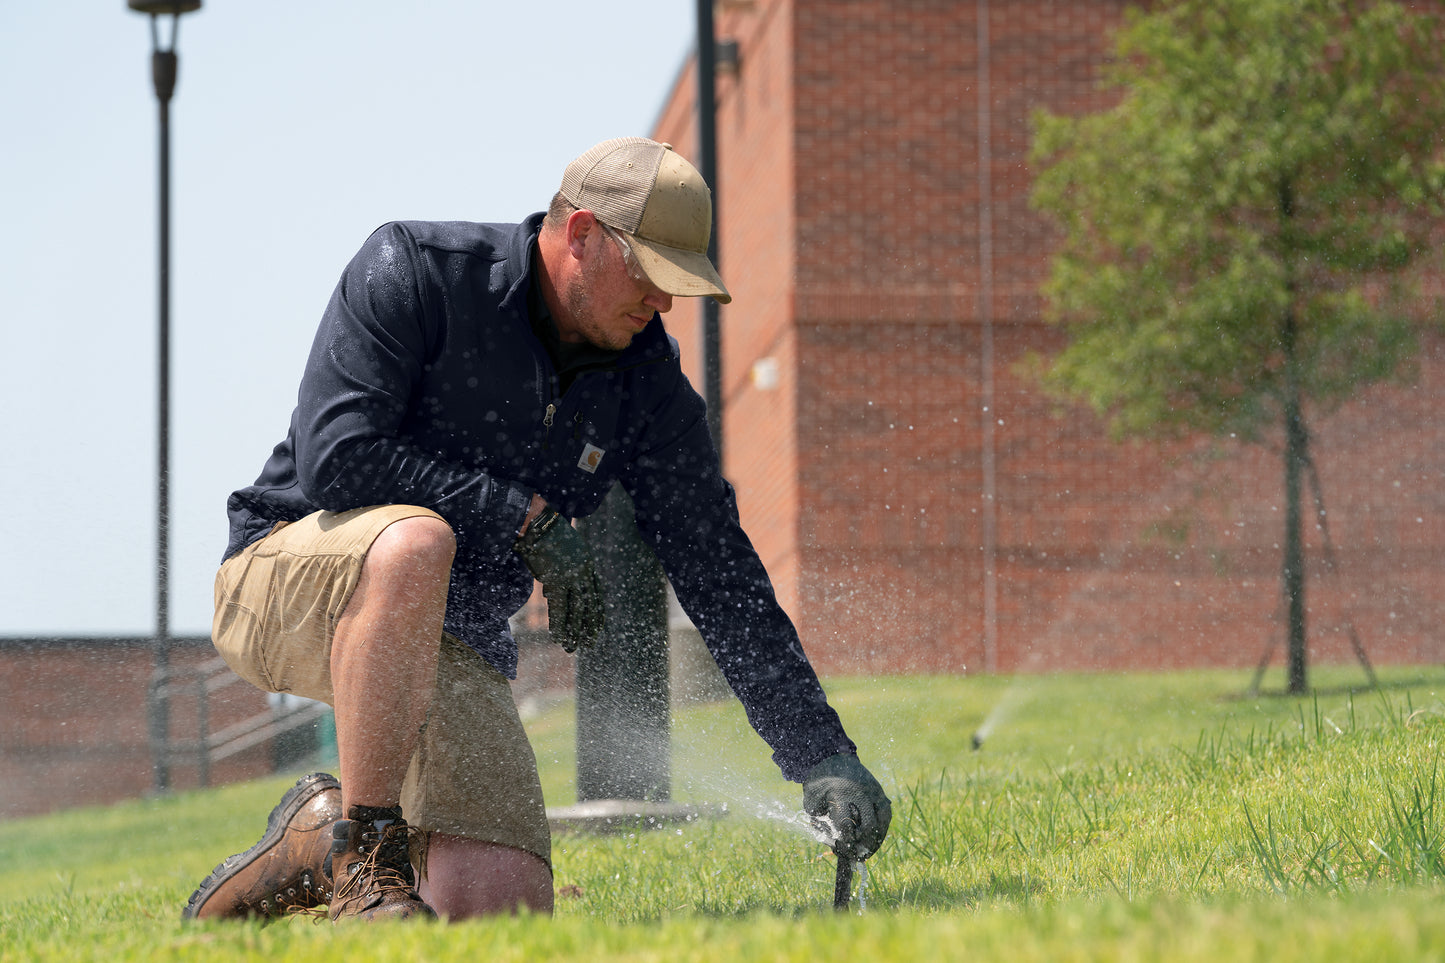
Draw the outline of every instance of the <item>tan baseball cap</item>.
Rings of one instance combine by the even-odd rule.
[[[697,170],[667,145],[637,136],[604,140],[572,161],[564,172],[560,193],[576,208],[590,210],[603,223],[630,236],[630,247],[647,276],[663,291],[674,296],[711,296],[724,305],[732,300],[707,254],[712,222],[711,191]]]

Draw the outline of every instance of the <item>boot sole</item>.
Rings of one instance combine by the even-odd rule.
[[[303,777],[289,789],[269,815],[266,830],[261,839],[248,850],[225,859],[206,877],[190,897],[181,914],[183,920],[195,919],[205,904],[225,882],[280,842],[291,819],[320,792],[340,788],[340,782],[330,774],[318,772]]]

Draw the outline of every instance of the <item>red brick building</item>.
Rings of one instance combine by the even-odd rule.
[[[1031,113],[1085,113],[1110,102],[1097,85],[1126,3],[1119,0],[734,0],[718,4],[718,35],[737,41],[738,66],[717,80],[720,266],[734,298],[721,317],[725,469],[738,490],[741,513],[813,657],[824,671],[1129,668],[1256,664],[1279,627],[1283,467],[1276,449],[1198,443],[1170,446],[1111,443],[1092,415],[1051,404],[1019,367],[1027,352],[1055,349],[1061,334],[1043,323],[1040,290],[1052,248],[1050,226],[1028,206]],[[1445,436],[1433,415],[1442,401],[1445,344],[1432,340],[1410,387],[1370,390],[1340,413],[1312,420],[1316,456],[1337,565],[1327,573],[1320,531],[1309,532],[1309,626],[1313,661],[1350,660],[1349,623],[1375,662],[1434,662],[1445,650],[1436,628],[1445,612]],[[653,135],[695,152],[695,76],[689,68],[679,79]],[[680,303],[668,322],[701,384],[696,306]]]

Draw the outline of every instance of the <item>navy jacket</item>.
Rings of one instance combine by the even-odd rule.
[[[528,307],[540,213],[519,225],[400,222],[378,228],[348,265],[323,316],[304,374],[287,438],[276,447],[254,485],[231,494],[228,557],[266,534],[277,521],[377,504],[417,504],[437,511],[454,529],[458,543],[444,628],[514,679],[518,654],[507,623],[532,592],[533,579],[511,547],[533,491],[569,518],[592,514],[617,480],[633,499],[639,530],[656,552],[680,601],[786,777],[798,781],[811,765],[834,753],[853,750],[739,521],[732,487],[723,479],[701,399],[681,371],[678,349],[658,317],[624,350],[583,369],[561,394],[553,362],[532,328]]]

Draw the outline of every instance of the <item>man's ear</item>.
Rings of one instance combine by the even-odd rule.
[[[584,252],[586,239],[592,232],[598,229],[598,222],[591,211],[584,209],[577,209],[570,214],[565,225],[567,245],[572,256],[577,260],[581,260]]]

